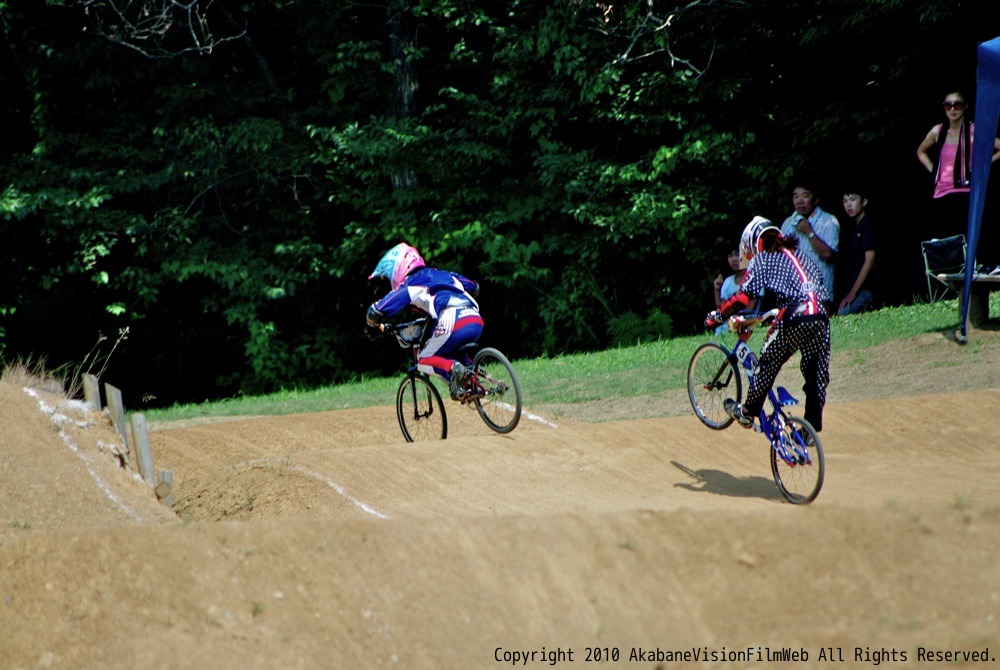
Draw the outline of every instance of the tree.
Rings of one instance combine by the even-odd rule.
[[[245,35],[245,30],[231,30],[220,33],[211,18],[216,0],[67,0],[68,4],[82,7],[91,22],[96,34],[112,42],[136,51],[144,56],[152,58],[170,58],[187,53],[210,54],[215,49],[226,42],[238,39]],[[228,14],[223,7],[220,12]]]
[[[129,332],[107,372],[124,389],[170,402],[319,384],[398,367],[397,352],[365,343],[356,326],[372,293],[365,280],[378,256],[401,239],[417,245],[429,261],[481,279],[488,339],[516,356],[588,349],[695,331],[710,299],[708,288],[727,247],[754,213],[780,219],[787,213],[786,178],[807,167],[829,176],[824,205],[836,210],[838,179],[864,165],[878,165],[880,203],[893,202],[892,219],[909,224],[921,217],[913,148],[934,118],[928,82],[951,81],[950,66],[971,77],[975,41],[988,24],[977,7],[955,2],[715,0],[610,3],[558,2],[457,3],[453,0],[388,0],[381,4],[315,1],[188,2],[0,3],[5,48],[0,54],[5,132],[0,149],[0,224],[7,276],[0,284],[0,336],[6,358],[42,351],[58,362],[80,360],[101,335]],[[132,45],[110,43],[99,34],[130,37]],[[130,12],[144,6],[153,25]]]

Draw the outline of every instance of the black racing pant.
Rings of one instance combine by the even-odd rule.
[[[826,315],[796,317],[784,317],[772,326],[762,346],[759,358],[759,369],[751,381],[743,411],[750,416],[757,417],[778,374],[783,366],[796,351],[802,352],[800,369],[804,380],[805,406],[804,417],[818,432],[822,430],[822,419],[829,379],[830,344],[830,324]]]

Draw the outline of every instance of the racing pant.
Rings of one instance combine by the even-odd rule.
[[[457,351],[466,344],[478,341],[483,331],[484,323],[477,309],[471,306],[449,307],[441,312],[431,336],[420,351],[418,357],[418,371],[436,375],[448,381],[451,379],[451,370]]]
[[[818,432],[822,430],[822,419],[829,379],[830,344],[830,322],[826,315],[784,317],[773,324],[762,346],[759,358],[759,368],[751,382],[743,408],[745,415],[758,417],[769,392],[782,367],[796,351],[801,351],[800,370],[804,379],[805,406],[804,417]]]

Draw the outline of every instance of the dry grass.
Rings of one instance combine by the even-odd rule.
[[[20,360],[4,366],[0,379],[0,383],[21,387],[27,387],[41,390],[66,397],[77,397],[73,392],[73,386],[64,370],[51,370],[46,367],[44,360],[31,361],[27,360]],[[77,380],[78,393],[82,387]]]

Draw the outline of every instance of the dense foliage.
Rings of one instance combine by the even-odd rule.
[[[693,331],[711,301],[709,287],[738,231],[754,212],[781,220],[791,211],[786,182],[806,170],[825,183],[822,205],[839,216],[841,185],[860,178],[871,182],[873,207],[898,245],[890,300],[907,302],[919,285],[914,246],[923,225],[926,183],[913,151],[938,114],[943,90],[973,89],[976,43],[996,36],[983,33],[983,3],[929,0],[698,0],[686,3],[648,2],[389,0],[381,4],[309,0],[201,1],[201,24],[148,33],[111,11],[119,5],[170,9],[170,0],[0,2],[3,36],[0,165],[0,220],[5,272],[0,292],[0,344],[5,358],[35,357],[97,365],[137,403],[158,404],[323,384],[398,366],[398,351],[361,337],[361,317],[374,292],[366,277],[383,251],[401,239],[420,247],[429,262],[481,279],[488,340],[516,356],[582,350]]]

